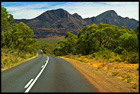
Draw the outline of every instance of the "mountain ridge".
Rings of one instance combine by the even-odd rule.
[[[64,35],[68,32],[74,33],[72,34],[77,34],[79,30],[85,26],[86,25],[90,25],[94,23],[96,24],[103,23],[109,24],[111,25],[115,25],[119,27],[120,28],[122,26],[127,26],[129,30],[132,29],[136,29],[136,28],[138,24],[140,22],[134,19],[130,19],[127,17],[124,18],[120,16],[113,10],[109,10],[104,12],[100,14],[95,17],[86,18],[82,18],[78,13],[71,14],[67,11],[61,8],[60,9],[50,10],[46,11],[38,16],[32,19],[13,19],[15,20],[9,23],[16,23],[23,22],[32,29],[33,29],[34,33],[34,37],[37,38],[45,38],[53,36],[66,36]]]

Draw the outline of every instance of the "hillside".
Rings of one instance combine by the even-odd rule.
[[[63,9],[57,9],[55,10],[49,10],[43,13],[37,17],[33,19],[13,19],[15,20],[10,23],[16,23],[23,22],[28,25],[32,30],[33,28],[34,33],[34,37],[37,38],[45,38],[55,36],[60,36],[58,37],[65,36],[65,35],[68,32],[70,32],[74,34],[77,34],[80,29],[84,27],[82,26],[90,25],[94,23],[96,24],[103,23],[109,24],[111,25],[115,25],[119,27],[120,28],[122,26],[127,26],[129,30],[132,29],[136,29],[137,25],[138,25],[139,21],[132,19],[127,18],[129,17],[124,18],[118,15],[114,10],[110,10],[103,13],[95,17],[87,18],[84,19],[78,14],[77,13],[71,14],[65,10]]]
[[[88,25],[90,25],[94,23],[99,24],[100,23],[104,23],[112,25],[115,25],[119,27],[120,28],[122,26],[127,26],[129,30],[132,29],[136,29],[137,24],[138,26],[138,21],[137,21],[134,19],[130,19],[127,17],[124,18],[120,16],[113,10],[108,10],[110,11],[107,11],[103,13],[98,15],[98,16],[90,18],[85,19],[85,21],[86,21]]]

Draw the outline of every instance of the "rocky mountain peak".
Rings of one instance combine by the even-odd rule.
[[[113,10],[110,10],[106,11],[102,13],[97,16],[96,15],[97,20],[101,20],[105,18],[103,17],[112,17],[110,18],[115,17],[117,17],[118,16],[116,12]]]
[[[69,16],[69,13],[65,10],[61,8],[59,9],[48,11],[48,13],[50,13],[59,17],[60,17],[64,18]]]
[[[69,17],[70,14],[65,10],[60,8],[60,9],[53,10],[49,10],[40,15],[41,16],[35,17],[38,19],[42,20],[42,21],[55,20],[62,18],[66,18]]]
[[[72,15],[74,18],[81,19],[83,18],[79,15],[80,14],[75,13]]]

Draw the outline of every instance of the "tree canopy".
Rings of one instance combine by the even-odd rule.
[[[136,29],[137,30],[133,30],[129,31],[126,26],[122,26],[121,28],[116,27],[118,26],[106,24],[100,23],[99,25],[93,24],[91,26],[87,25],[85,26],[79,31],[77,35],[75,35],[71,33],[70,32],[66,33],[65,40],[60,41],[57,46],[55,50],[54,49],[54,54],[57,55],[66,55],[70,54],[79,55],[77,54],[87,55],[92,54],[98,52],[106,52],[110,50],[110,52],[113,52],[117,54],[122,54],[126,51],[129,53],[133,52],[134,53],[138,53],[139,48],[138,44],[139,28],[139,24]],[[137,55],[138,57],[138,54],[134,54]]]

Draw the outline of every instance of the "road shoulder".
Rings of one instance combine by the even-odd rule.
[[[85,63],[75,60],[67,58],[61,57],[59,57],[64,59],[66,60],[70,63],[85,76],[95,87],[99,89],[100,92],[138,92],[137,90],[132,88],[130,83],[127,83],[113,76],[107,74],[106,71],[101,70],[94,67],[87,63]]]

